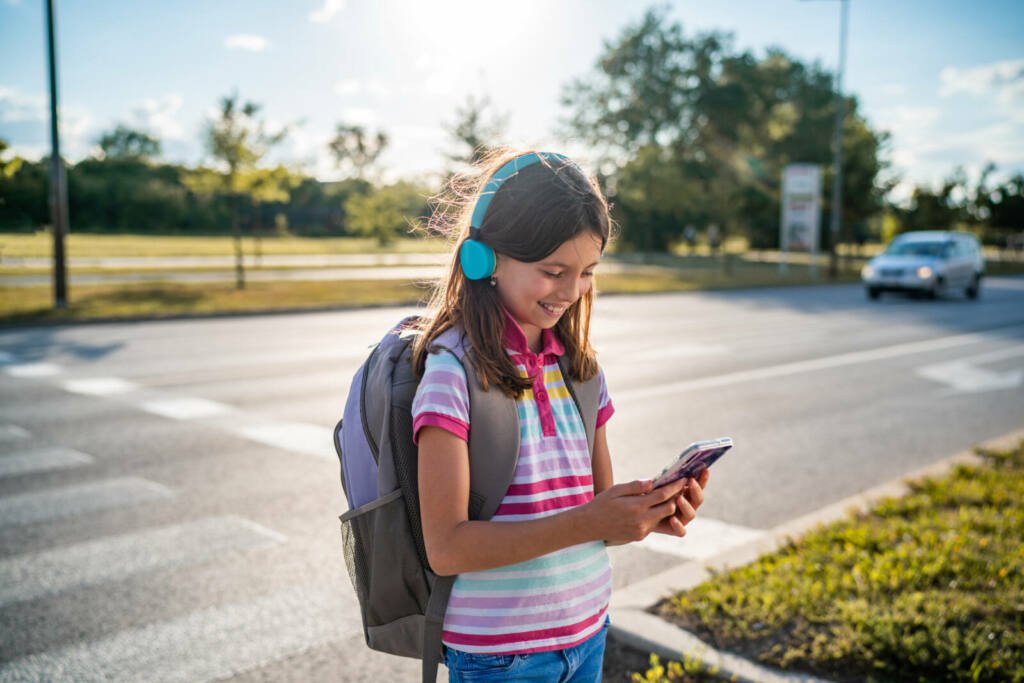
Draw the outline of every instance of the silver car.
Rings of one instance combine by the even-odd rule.
[[[964,232],[938,231],[915,231],[902,234],[892,240],[883,253],[871,259],[863,268],[861,274],[868,298],[877,299],[883,291],[897,291],[925,295],[932,299],[941,294],[963,291],[970,299],[977,298],[984,269],[984,261],[980,243],[974,235]]]

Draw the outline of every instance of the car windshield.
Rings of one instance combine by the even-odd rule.
[[[901,256],[919,256],[942,257],[949,252],[950,242],[904,241],[893,243],[885,250],[886,255]]]

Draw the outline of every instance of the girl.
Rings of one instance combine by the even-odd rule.
[[[498,149],[479,162],[467,204],[455,219],[461,245],[437,291],[413,351],[413,368],[422,378],[413,405],[414,433],[418,448],[418,480],[424,541],[430,565],[439,575],[457,575],[445,615],[443,635],[450,680],[600,681],[612,576],[604,546],[640,540],[653,531],[682,537],[701,503],[708,474],[651,490],[651,480],[615,485],[604,426],[613,410],[589,337],[594,271],[609,240],[611,223],[607,202],[595,183],[572,162],[556,154]],[[515,399],[520,417],[520,445],[513,483],[490,521],[468,520],[470,476],[467,443],[470,430],[467,379],[463,365],[449,353],[430,353],[432,341],[452,326],[463,332],[482,385]],[[585,381],[600,375],[601,389],[592,454],[588,448],[580,415],[567,389],[556,358],[564,354],[576,380]]]

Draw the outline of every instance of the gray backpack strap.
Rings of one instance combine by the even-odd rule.
[[[440,662],[443,656],[442,634],[444,617],[451,590],[456,576],[437,576],[427,605],[424,626],[423,641],[424,647],[422,659],[422,683],[435,683]]]
[[[464,333],[456,328],[451,328],[435,338],[435,346],[448,350],[462,362],[466,375],[470,406],[470,436],[469,440],[470,480],[469,519],[474,520],[489,520],[501,503],[513,478],[517,462],[520,442],[519,418],[516,403],[494,386],[485,391],[478,375]],[[485,434],[487,439],[474,439],[472,434]]]
[[[572,378],[570,374],[568,359],[564,356],[559,356],[558,361],[563,379],[569,392],[572,397],[583,420],[590,452],[593,457],[595,435],[599,398],[600,400],[600,377],[599,373],[586,382],[580,382]]]

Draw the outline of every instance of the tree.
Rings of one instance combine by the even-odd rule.
[[[354,233],[377,239],[381,246],[389,244],[405,229],[426,213],[426,197],[429,193],[407,181],[401,181],[391,185],[374,189],[367,193],[353,194],[344,202],[347,215],[347,228]]]
[[[121,124],[118,124],[114,131],[104,133],[98,141],[103,153],[103,159],[131,159],[144,161],[159,157],[161,153],[161,145],[159,140],[143,131],[135,130]]]
[[[261,258],[262,208],[264,203],[274,202],[283,203],[288,202],[290,198],[290,192],[301,184],[302,177],[291,171],[285,166],[279,164],[273,168],[252,168],[241,173],[239,181],[240,186],[244,187],[252,205],[253,212],[252,227],[255,244],[255,255],[258,263]]]
[[[490,98],[486,95],[479,99],[470,94],[464,107],[457,107],[455,121],[451,124],[442,124],[442,128],[449,134],[456,146],[461,148],[445,155],[449,160],[459,165],[469,165],[474,164],[486,155],[504,135],[505,129],[508,123],[508,115],[492,114],[488,120],[488,111],[492,105]]]
[[[335,160],[336,166],[340,169],[359,179],[365,179],[390,141],[388,135],[382,131],[378,131],[374,139],[370,140],[366,130],[362,126],[356,125],[350,126],[340,123],[337,125],[335,137],[328,142],[328,148]]]
[[[791,161],[825,165],[826,207],[829,199],[835,107],[831,75],[816,64],[808,67],[779,50],[769,50],[763,58],[733,50],[730,35],[713,32],[686,38],[680,25],[668,22],[665,10],[652,9],[636,24],[628,26],[598,59],[594,75],[571,82],[561,96],[570,113],[563,120],[561,135],[603,148],[613,170],[604,174],[609,193],[622,213],[622,240],[641,248],[666,248],[679,238],[685,221],[718,225],[725,234],[740,231],[756,246],[777,245],[781,170]],[[884,165],[877,154],[888,138],[871,130],[857,111],[856,98],[846,97],[843,103],[848,109],[844,131],[844,172],[847,177],[843,213],[859,220],[879,209],[881,196],[887,189],[876,181]],[[664,193],[655,185],[670,181],[670,211],[653,198]]]
[[[241,104],[237,92],[221,99],[219,115],[216,119],[208,120],[205,129],[205,141],[208,152],[222,165],[221,190],[230,196],[232,233],[235,245],[236,265],[236,286],[240,289],[245,287],[243,258],[238,213],[239,195],[246,190],[246,173],[255,168],[272,147],[280,143],[287,134],[287,127],[273,134],[268,133],[264,122],[256,118],[262,106],[249,101]]]

